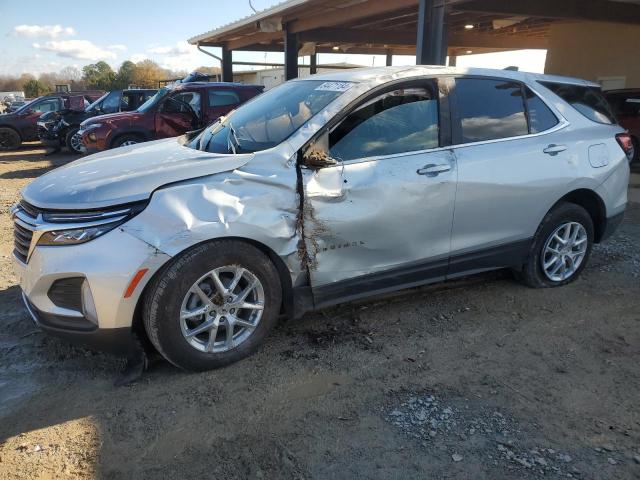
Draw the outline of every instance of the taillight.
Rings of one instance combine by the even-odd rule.
[[[624,132],[626,133],[621,133],[616,135],[616,139],[622,149],[625,153],[630,162],[633,158],[635,153],[634,150],[634,145],[631,136],[628,132]]]

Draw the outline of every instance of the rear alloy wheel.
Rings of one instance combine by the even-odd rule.
[[[516,272],[516,276],[529,286],[536,288],[554,287],[568,284],[577,278],[586,265],[592,249],[594,234],[593,222],[588,212],[581,206],[570,203],[564,203],[557,206],[545,216],[534,238],[527,262],[521,271]]]
[[[21,144],[21,139],[18,133],[14,130],[12,128],[0,127],[0,150],[4,151],[17,149]]]
[[[79,154],[85,153],[86,149],[82,141],[82,137],[78,134],[79,128],[74,128],[67,133],[65,140],[66,145],[69,150],[74,153]]]
[[[123,135],[123,136],[117,139],[114,143],[114,148],[128,146],[135,145],[142,142],[142,141],[139,136],[131,135]]]
[[[143,313],[144,324],[149,338],[158,351],[173,364],[185,370],[201,371],[224,366],[246,357],[256,351],[276,322],[280,311],[282,295],[280,281],[276,268],[269,259],[256,247],[240,241],[217,240],[196,247],[183,253],[157,274],[150,284],[145,295]]]

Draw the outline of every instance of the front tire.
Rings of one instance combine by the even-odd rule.
[[[276,323],[280,310],[282,296],[280,280],[276,269],[268,257],[255,247],[244,242],[229,240],[217,240],[195,247],[179,256],[160,272],[150,285],[144,300],[143,317],[146,330],[151,342],[166,359],[178,367],[190,371],[202,371],[221,367],[245,358],[255,352]]]
[[[70,152],[77,154],[81,154],[85,152],[85,149],[80,135],[78,135],[79,128],[77,127],[70,130],[66,135],[65,139],[65,143]]]
[[[594,235],[594,226],[590,215],[583,207],[570,203],[562,203],[549,212],[542,221],[535,235],[528,257],[528,261],[523,267],[522,271],[516,272],[516,276],[527,285],[534,288],[547,288],[565,285],[575,280],[586,266],[592,250]]]
[[[0,127],[0,151],[4,151],[13,150],[17,149],[22,143],[20,136],[16,131],[11,128],[5,127]]]
[[[133,135],[125,134],[115,140],[113,144],[113,148],[116,148],[126,146],[135,145],[144,141],[137,135]]]

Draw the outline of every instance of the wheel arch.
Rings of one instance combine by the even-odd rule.
[[[21,141],[24,141],[23,135],[21,133],[18,128],[15,127],[9,124],[0,124],[0,128],[6,128],[12,130],[17,134]]]
[[[154,139],[151,133],[143,130],[135,129],[133,130],[129,130],[119,131],[110,138],[109,143],[109,149],[113,148],[117,141],[124,136],[130,135],[131,136],[135,136],[139,137],[143,139],[143,141],[149,141]]]
[[[247,238],[229,236],[231,237],[218,237],[210,239],[191,245],[165,262],[148,280],[144,286],[142,291],[138,298],[134,312],[132,322],[132,332],[136,334],[146,347],[154,348],[147,336],[142,315],[142,310],[145,298],[154,282],[170,265],[174,259],[186,252],[212,241],[226,240],[243,242],[251,245],[258,249],[268,257],[275,267],[281,282],[282,292],[282,299],[281,312],[293,319],[294,311],[294,292],[291,277],[289,271],[284,262],[271,248],[264,244],[255,240]]]
[[[584,208],[589,214],[593,222],[594,228],[594,243],[599,243],[605,233],[607,220],[605,204],[603,200],[595,191],[585,188],[579,188],[568,193],[561,198],[553,205],[549,211],[553,210],[559,203],[571,203],[576,204]]]

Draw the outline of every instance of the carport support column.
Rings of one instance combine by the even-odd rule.
[[[447,34],[445,22],[445,9],[444,0],[419,0],[417,37],[416,46],[416,64],[421,65],[445,65],[446,60],[447,42]]]
[[[232,50],[229,50],[226,46],[222,46],[222,61],[221,65],[222,69],[222,82],[233,82],[233,73],[232,54]]]
[[[291,32],[285,28],[284,35],[285,72],[285,80],[290,80],[298,77],[298,38],[297,34]]]
[[[386,56],[386,66],[392,66],[393,59],[393,55],[391,51],[387,51]]]
[[[310,55],[310,75],[313,75],[317,73],[317,53],[314,53]]]

